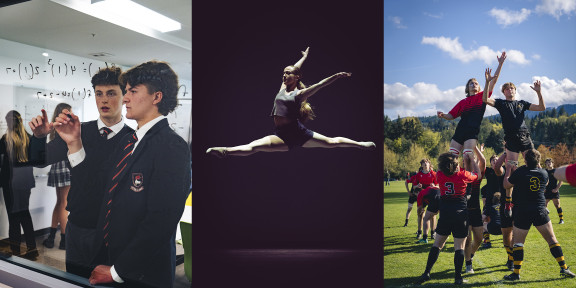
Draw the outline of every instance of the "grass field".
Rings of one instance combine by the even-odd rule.
[[[411,287],[413,282],[422,274],[425,269],[428,253],[432,245],[433,239],[427,244],[415,244],[417,227],[416,202],[412,211],[408,227],[403,227],[408,203],[408,198],[403,181],[395,181],[384,188],[384,287]],[[528,235],[524,248],[525,253],[521,273],[521,280],[516,283],[503,282],[502,278],[510,273],[505,267],[507,256],[502,244],[502,236],[491,235],[492,248],[477,251],[474,258],[474,274],[462,274],[469,282],[464,286],[475,287],[525,287],[576,287],[576,278],[566,279],[559,276],[560,267],[551,254],[546,242],[533,226]],[[561,196],[560,201],[564,216],[565,224],[559,225],[559,219],[555,208],[551,200],[548,206],[550,216],[556,236],[563,250],[567,265],[573,265],[572,271],[576,271],[576,188],[564,184],[560,191]],[[450,236],[431,272],[431,280],[423,285],[429,287],[442,287],[453,286],[454,276],[454,266],[453,261],[454,253],[452,236]]]

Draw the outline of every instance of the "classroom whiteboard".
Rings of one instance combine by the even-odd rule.
[[[94,94],[91,84],[91,78],[100,68],[118,66],[125,71],[130,68],[113,63],[109,63],[48,50],[7,40],[0,39],[0,135],[4,134],[6,130],[5,116],[8,111],[16,110],[23,116],[25,123],[41,113],[41,109],[45,109],[51,118],[56,104],[63,102],[70,104],[73,108],[74,113],[78,115],[82,121],[96,120],[99,116],[94,98]],[[191,139],[191,79],[179,79],[180,88],[178,94],[179,104],[175,111],[168,115],[170,126],[183,138],[190,143]],[[128,119],[126,123],[136,129],[136,122]],[[123,116],[127,112],[123,108]]]

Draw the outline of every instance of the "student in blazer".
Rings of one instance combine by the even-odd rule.
[[[126,125],[122,115],[123,96],[125,89],[125,85],[120,83],[121,69],[117,67],[101,68],[92,78],[91,81],[99,114],[98,119],[82,123],[78,123],[82,132],[78,135],[86,155],[81,164],[87,169],[79,170],[71,179],[71,189],[67,197],[68,223],[66,227],[66,271],[84,277],[89,278],[94,267],[91,264],[96,252],[93,247],[100,210],[104,195],[103,179],[109,174],[108,160],[124,135],[133,134],[133,129]],[[32,119],[29,124],[36,138],[41,139],[41,150],[46,152],[45,159],[47,165],[68,159],[72,166],[78,165],[78,155],[69,155],[69,150],[66,142],[57,134],[54,139],[47,144],[45,138],[51,131],[56,122],[50,123],[46,111],[42,110],[42,114]]]
[[[126,85],[124,100],[127,112],[126,117],[137,121],[138,127],[135,133],[125,136],[111,158],[110,173],[106,180],[106,193],[98,223],[96,242],[97,254],[93,264],[98,264],[92,272],[90,284],[109,283],[123,283],[120,287],[172,287],[175,273],[175,235],[177,225],[182,215],[186,199],[190,191],[191,172],[189,147],[187,143],[171,129],[165,116],[177,107],[178,77],[166,62],[150,61],[132,68],[123,74],[121,78]],[[79,128],[77,116],[66,111],[57,118],[57,131],[66,142],[71,153],[81,153],[82,143],[78,139]],[[87,168],[81,163],[73,167],[72,174]]]

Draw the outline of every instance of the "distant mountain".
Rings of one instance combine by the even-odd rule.
[[[557,107],[549,107],[544,111],[526,111],[525,114],[527,117],[532,118],[536,117],[539,113],[547,112],[552,110],[552,109],[556,108],[557,112],[563,106],[568,116],[575,114],[576,114],[576,104],[565,104]]]

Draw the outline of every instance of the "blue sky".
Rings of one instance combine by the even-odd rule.
[[[438,111],[448,112],[465,96],[464,88],[468,78],[476,78],[483,88],[485,83],[484,72],[488,66],[495,72],[497,65],[497,58],[504,50],[508,54],[493,94],[494,98],[505,98],[499,89],[503,83],[512,82],[517,86],[517,99],[537,103],[537,95],[530,87],[536,79],[542,81],[542,93],[547,107],[554,107],[564,104],[576,104],[576,0],[512,0],[506,1],[484,0],[385,0],[384,8],[384,114],[391,118],[411,116],[433,116]],[[488,107],[485,115],[498,114],[494,108]]]

